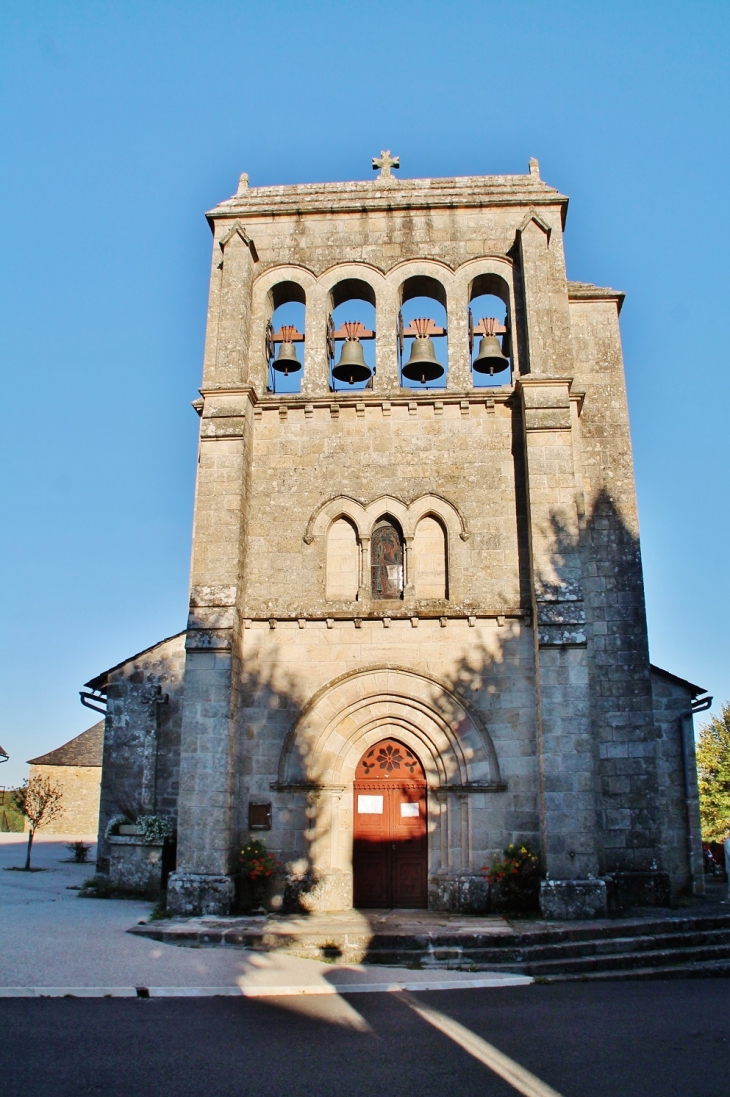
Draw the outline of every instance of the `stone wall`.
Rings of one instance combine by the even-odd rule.
[[[602,871],[647,870],[659,858],[661,819],[668,809],[659,796],[657,742],[649,668],[648,642],[631,445],[618,320],[619,295],[601,297],[596,288],[577,285],[571,291],[571,316],[575,362],[575,386],[586,393],[580,419],[580,457],[582,472],[584,569],[589,619],[589,661],[591,673],[591,704],[594,739],[599,756],[599,798],[602,827]]]
[[[63,814],[56,820],[42,827],[41,832],[45,835],[59,834],[83,836],[96,835],[98,824],[101,776],[102,772],[100,767],[30,765],[29,779],[39,776],[48,779],[60,788],[62,795]]]
[[[435,890],[440,877],[479,874],[483,866],[511,840],[540,844],[532,631],[517,622],[424,619],[417,621],[392,619],[386,628],[383,620],[355,622],[351,620],[296,622],[254,622],[243,632],[243,685],[238,722],[235,799],[235,843],[245,840],[249,799],[273,803],[273,828],[266,841],[294,875],[313,873],[321,880],[333,873],[349,877],[339,885],[338,904],[343,893],[351,906],[352,781],[357,761],[371,743],[392,733],[424,757],[424,744],[437,741],[439,723],[446,722],[453,735],[466,737],[461,763],[441,746],[437,760],[425,758],[429,779],[430,872]],[[492,751],[497,766],[476,759],[485,742]],[[329,715],[315,737],[321,706]],[[461,704],[474,714],[475,725],[465,718]]]
[[[176,818],[178,806],[180,736],[184,651],[184,633],[164,641],[107,672],[102,681],[92,680],[107,692],[107,714],[105,724],[103,771],[98,818],[98,838],[97,861],[100,871],[108,871],[108,841],[105,835],[106,825],[112,816],[119,813],[160,814]]]
[[[683,891],[704,894],[704,877],[693,720],[691,705],[692,695],[685,684],[653,667],[651,677],[655,719],[658,732],[658,791],[661,804],[661,835],[665,870],[669,873],[673,894]]]

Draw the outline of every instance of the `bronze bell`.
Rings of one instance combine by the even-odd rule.
[[[494,321],[488,318],[481,321],[485,334],[481,339],[477,356],[473,364],[474,371],[479,373],[492,375],[502,372],[509,364],[509,360],[503,353],[499,342],[494,332]]]
[[[291,373],[295,373],[301,369],[301,364],[298,360],[292,339],[294,334],[296,334],[296,329],[292,326],[287,325],[281,328],[281,334],[283,338],[278,355],[273,364],[273,368],[287,376]]]
[[[402,374],[410,380],[414,380],[424,384],[428,381],[435,380],[444,374],[444,368],[436,357],[435,349],[432,339],[426,335],[432,322],[427,319],[416,319],[412,322],[417,334],[412,343],[409,360],[402,368]]]
[[[332,370],[333,377],[351,385],[355,383],[368,380],[372,372],[364,358],[363,347],[357,338],[348,338],[342,346],[339,363]]]

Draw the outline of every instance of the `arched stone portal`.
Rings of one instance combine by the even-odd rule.
[[[379,666],[362,669],[335,680],[317,694],[289,732],[280,757],[277,790],[308,792],[308,845],[311,870],[319,884],[311,905],[329,909],[348,908],[352,905],[353,794],[357,765],[367,749],[389,736],[396,739],[414,753],[423,768],[428,790],[429,906],[441,905],[431,894],[447,876],[456,880],[473,871],[469,794],[503,791],[497,757],[489,733],[477,714],[447,684],[435,678],[403,668]]]

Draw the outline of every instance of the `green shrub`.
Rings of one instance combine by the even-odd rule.
[[[89,853],[92,847],[80,840],[66,843],[66,848],[72,854],[74,863],[87,863]]]

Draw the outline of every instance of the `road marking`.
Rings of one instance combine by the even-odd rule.
[[[408,993],[404,993],[402,997],[409,1007],[423,1019],[450,1038],[464,1050],[490,1069],[508,1083],[524,1097],[562,1097],[559,1093],[512,1059],[464,1026],[446,1015],[415,999]]]

